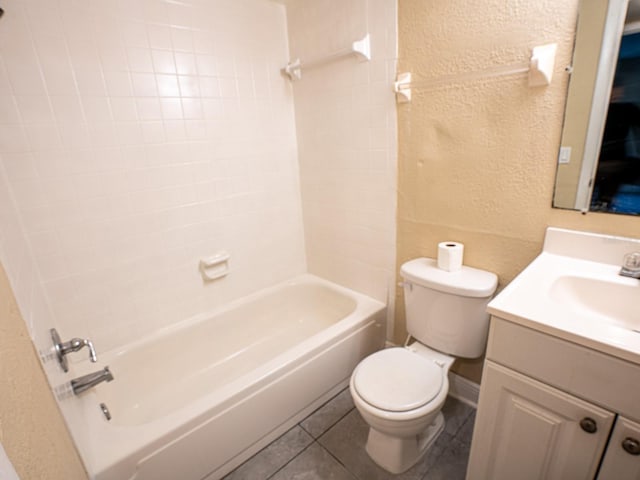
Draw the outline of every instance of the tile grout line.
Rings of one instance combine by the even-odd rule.
[[[455,434],[451,435],[451,445],[453,442],[457,442],[461,444],[466,444],[465,440],[459,438],[460,433],[465,425],[470,421],[472,416],[476,409],[474,408],[466,417],[464,421],[461,424],[456,430]],[[419,480],[428,480],[429,475],[433,470],[439,464],[439,460],[445,456],[448,450],[443,449],[435,458],[431,465],[427,469],[424,474]],[[470,438],[468,443],[470,446]]]
[[[347,465],[346,465],[329,450],[323,446],[320,442],[317,442],[320,447],[325,451],[336,461],[345,469],[345,471],[349,473],[353,479],[358,480],[362,480],[353,472],[349,469]]]
[[[302,424],[306,418],[296,425],[298,425],[299,426],[315,440],[319,439],[323,436],[336,425],[341,421],[355,409],[355,406],[350,408],[350,409],[334,422],[329,425],[318,437],[314,437],[313,433],[304,428]],[[310,416],[313,415],[312,413]]]
[[[318,443],[319,446],[323,448],[316,440],[311,437],[314,440],[311,442],[295,455],[279,468],[273,473],[264,479],[264,480],[268,480],[272,478],[301,455],[307,450],[315,443]]]
[[[326,452],[344,468],[355,480],[361,480],[356,474],[349,469],[347,465],[346,465],[321,443],[320,444],[319,439],[323,437],[330,430],[339,423],[352,412],[356,408],[353,406],[345,413],[338,419],[329,426],[316,438],[314,438],[314,442],[315,442]],[[311,433],[307,432],[308,433],[313,437]],[[303,430],[305,429],[300,425]]]
[[[457,438],[458,435],[469,420],[473,414],[474,410],[472,410],[466,415],[464,419],[460,424],[452,435],[452,438]]]
[[[318,440],[324,436],[334,427],[348,416],[354,410],[356,410],[355,406],[353,406],[343,415],[322,433],[316,440],[320,447],[322,448],[335,460],[356,480],[368,480],[366,479],[362,479],[355,473],[341,460],[337,457],[327,448],[323,445]]]
[[[314,434],[303,427],[302,423],[323,407],[335,400],[335,399],[341,392],[340,392],[333,397],[315,411],[296,424],[304,432],[313,440],[310,443],[269,476],[264,479],[268,480],[272,478],[276,475],[288,465],[301,455],[315,443],[343,466],[348,473],[357,480],[360,480],[349,469],[318,441],[325,434],[355,409],[354,405],[345,413],[323,430],[323,431],[317,438],[313,435]]]
[[[328,426],[317,438],[302,425],[302,424],[306,418],[297,424],[300,428],[310,436],[314,440],[310,444],[291,459],[277,471],[267,478],[266,480],[270,479],[308,449],[312,445],[315,443],[321,448],[344,468],[354,480],[361,480],[355,473],[350,470],[347,466],[319,441],[326,433],[339,423],[355,409],[354,405],[335,421]],[[325,405],[329,403],[337,397],[334,397],[325,404]],[[309,415],[310,417],[313,413]]]

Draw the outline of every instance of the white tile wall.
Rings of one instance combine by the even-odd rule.
[[[302,79],[294,84],[294,89],[308,266],[312,272],[392,304],[394,295],[395,259],[396,168],[397,162],[395,101],[392,86],[396,70],[397,47],[396,43],[396,2],[388,0],[297,0],[287,2],[289,38],[292,58],[313,59],[342,50],[369,33],[371,37],[372,61],[360,63],[352,56],[309,70],[303,70]]]
[[[292,89],[278,71],[288,59],[285,7],[266,0],[115,0],[107,4],[93,0],[15,0],[4,4],[5,14],[0,23],[0,157],[3,165],[0,186],[0,251],[21,306],[36,338],[54,322],[63,336],[90,336],[100,351],[116,347],[156,329],[306,270]],[[230,251],[232,273],[223,281],[204,285],[197,270],[198,259],[223,249]],[[43,288],[53,316],[31,314],[32,310],[46,310],[45,295],[37,292]]]

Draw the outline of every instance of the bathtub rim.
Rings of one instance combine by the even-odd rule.
[[[126,355],[129,351],[144,347],[162,337],[168,336],[175,332],[191,327],[206,321],[212,317],[228,312],[239,306],[268,295],[285,287],[303,284],[320,284],[356,300],[355,308],[344,319],[359,312],[362,313],[362,301],[377,304],[384,309],[386,304],[366,295],[309,273],[304,273],[234,300],[218,307],[192,316],[156,330],[148,337],[135,340],[125,345],[111,348],[100,353],[101,358],[111,359],[119,356]],[[85,366],[89,363],[83,360],[75,363],[78,367]]]

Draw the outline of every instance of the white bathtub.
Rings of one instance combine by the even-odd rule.
[[[108,365],[116,379],[67,402],[76,402],[73,418],[69,418],[69,404],[64,410],[73,436],[90,475],[97,480],[219,479],[303,418],[346,385],[352,370],[363,357],[384,346],[385,305],[370,298],[309,275],[303,276],[255,294],[209,315],[201,315],[121,350],[100,354],[98,364],[82,365],[78,375]],[[98,406],[103,401],[111,411],[112,421],[107,421]]]

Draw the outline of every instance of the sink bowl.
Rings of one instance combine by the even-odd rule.
[[[587,232],[580,232],[549,227],[547,231],[542,252],[488,304],[487,311],[497,317],[640,365],[640,280],[619,275],[625,255],[631,252],[640,252],[640,238],[618,237]]]
[[[550,297],[554,300],[572,308],[577,313],[592,316],[597,315],[605,321],[611,322],[621,327],[640,333],[640,282],[632,279],[628,282],[623,277],[618,281],[612,281],[569,275],[563,275],[556,278],[551,285],[549,292]]]

